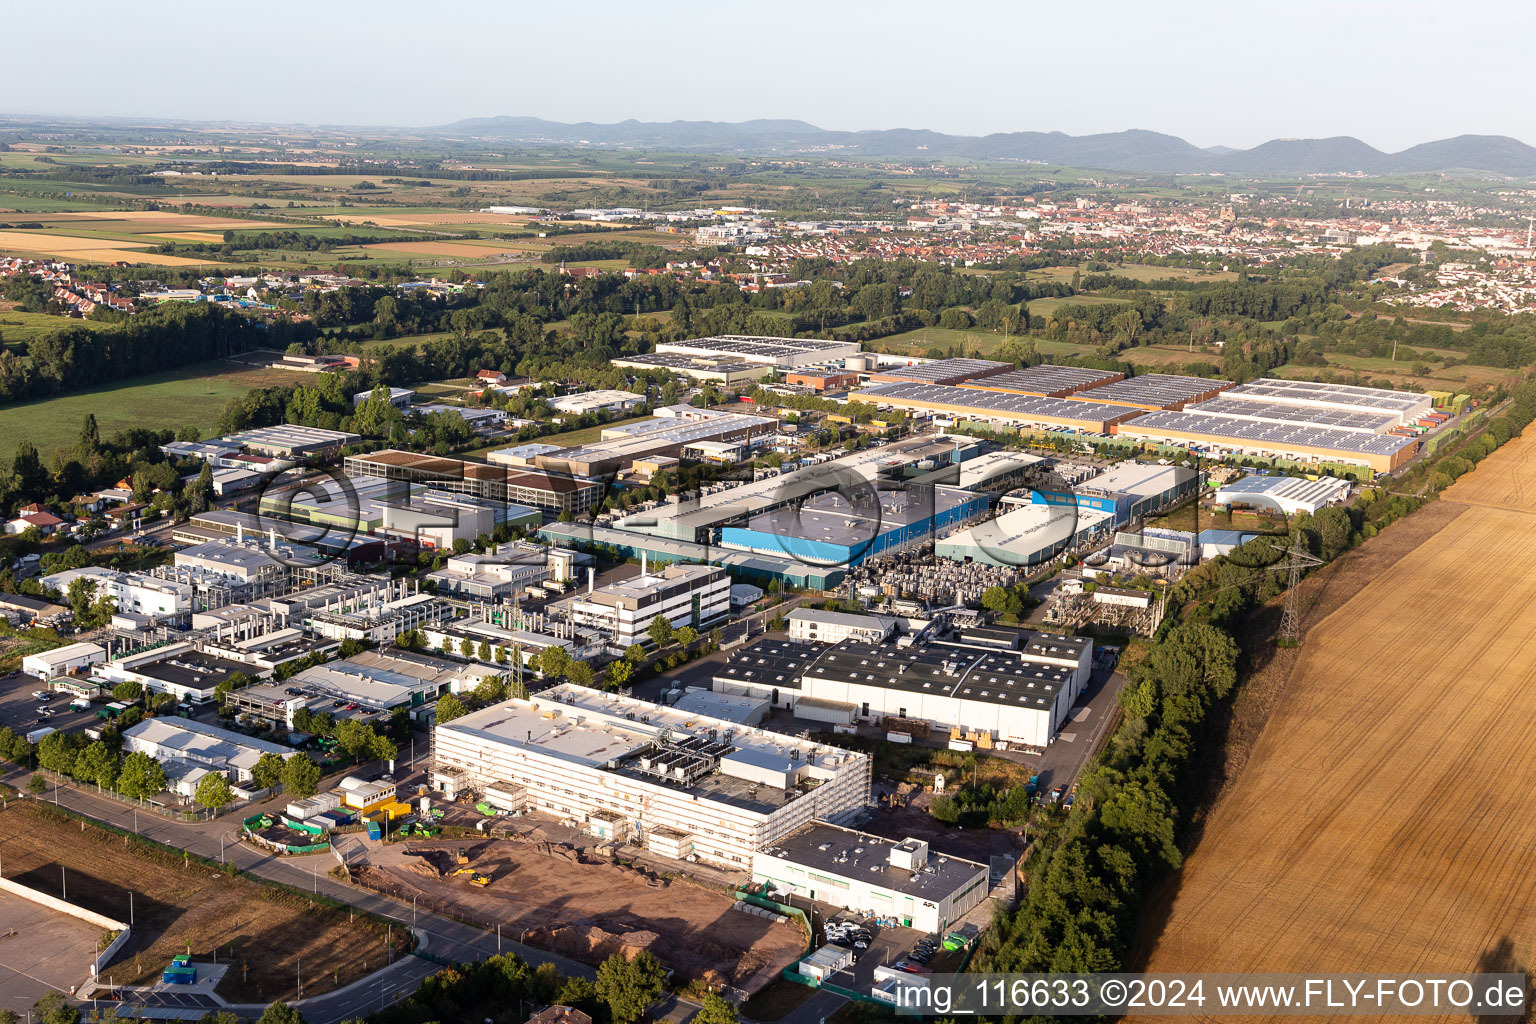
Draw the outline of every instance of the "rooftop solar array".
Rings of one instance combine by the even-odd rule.
[[[1077,391],[1122,379],[1124,374],[1114,372],[1070,366],[1039,365],[1015,371],[989,376],[982,381],[965,385],[969,387],[976,387],[1052,397],[1062,397]]]
[[[693,350],[730,355],[751,356],[762,358],[775,358],[808,353],[857,351],[857,343],[810,339],[797,339],[755,336],[722,335],[684,340],[662,346],[676,350]]]
[[[902,403],[922,403],[974,410],[977,416],[1041,422],[1068,420],[1086,422],[1101,431],[1125,415],[1126,410],[1084,400],[1051,398],[988,391],[958,386],[912,383],[895,383],[866,388],[857,393],[858,400],[910,408],[923,406]]]
[[[1011,652],[989,652],[945,646],[915,646],[902,648],[847,639],[828,650],[804,674],[804,678],[952,697],[1043,710],[1050,709],[1059,690],[1069,682],[1074,672],[1069,669],[1024,661],[1019,654]]]
[[[736,373],[765,370],[764,364],[737,358],[720,357],[716,358],[673,352],[625,356],[614,361],[616,365],[636,364],[677,370],[690,369],[706,370],[725,373]]]
[[[1295,446],[1381,456],[1391,455],[1417,443],[1415,439],[1389,434],[1371,434],[1311,425],[1248,420],[1227,416],[1210,415],[1194,411],[1158,411],[1148,413],[1120,426],[1120,432],[1135,435],[1155,434],[1164,430],[1208,435],[1217,438],[1230,438],[1233,443],[1277,449],[1284,449]]]
[[[1192,400],[1230,386],[1233,382],[1190,376],[1152,373],[1093,387],[1082,395],[1084,399],[1094,401],[1166,408]]]
[[[1291,380],[1278,378],[1260,378],[1232,389],[1229,393],[1235,397],[1249,397],[1281,401],[1315,403],[1394,411],[1401,413],[1420,408],[1430,408],[1431,402],[1429,396],[1421,393],[1401,392],[1350,385]]]
[[[1250,476],[1222,485],[1219,491],[1220,495],[1241,494],[1260,495],[1306,503],[1330,500],[1349,490],[1349,483],[1330,477],[1322,477],[1316,480],[1294,477]]]
[[[915,365],[878,368],[873,374],[882,378],[931,383],[955,381],[979,377],[1005,370],[1014,364],[1007,362],[966,358],[950,358]]]
[[[1397,412],[1364,409],[1358,410],[1295,404],[1279,401],[1268,401],[1238,396],[1229,391],[1211,400],[1187,407],[1185,411],[1247,419],[1296,424],[1304,424],[1369,433],[1382,433],[1400,424],[1401,418]]]

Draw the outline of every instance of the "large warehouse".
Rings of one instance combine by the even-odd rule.
[[[1055,735],[1089,680],[1092,658],[1092,641],[1082,637],[1019,633],[1019,647],[1000,648],[936,642],[900,646],[849,640],[831,647],[803,672],[797,703],[806,699],[851,706],[856,721],[917,720],[942,729],[958,729],[967,734],[982,734],[997,742],[1045,747]]]
[[[1165,411],[1149,413],[1117,426],[1116,433],[1155,442],[1211,450],[1217,455],[1237,454],[1286,459],[1307,463],[1331,462],[1366,466],[1377,472],[1389,472],[1402,466],[1416,454],[1419,445],[1416,439],[1388,433],[1370,433],[1311,424],[1265,420],[1202,412],[1198,406],[1181,412]]]
[[[1043,364],[972,381],[963,386],[1043,397],[1063,398],[1103,385],[1123,380],[1124,373],[1071,366]]]
[[[1150,373],[1117,381],[1096,385],[1078,396],[1087,400],[1145,410],[1181,409],[1190,404],[1212,398],[1231,386],[1233,382],[1182,375]]]
[[[1329,383],[1323,383],[1277,378],[1260,378],[1229,390],[1228,396],[1299,405],[1311,408],[1336,409],[1355,412],[1372,410],[1391,412],[1398,416],[1400,423],[1407,424],[1432,411],[1433,401],[1429,394]]]
[[[984,513],[990,505],[989,496],[955,488],[908,483],[904,488],[891,490],[862,489],[822,494],[797,505],[755,514],[744,527],[722,527],[720,543],[725,547],[783,555],[821,565],[856,566],[871,558],[928,540],[937,533]]]
[[[860,350],[859,342],[750,336],[723,335],[659,343],[656,347],[656,354],[675,354],[692,357],[737,359],[785,370],[811,365],[816,365],[858,354]]]
[[[870,764],[869,756],[565,683],[527,699],[512,699],[435,726],[431,780],[452,799],[468,790],[523,796],[520,807],[574,820],[594,834],[629,841],[669,857],[698,859],[727,868],[749,869],[754,854],[814,820],[844,821],[861,812],[869,802]]]
[[[983,420],[1011,426],[1025,426],[1051,430],[1069,430],[1099,434],[1109,434],[1113,426],[1138,415],[1138,409],[1071,398],[1049,398],[985,390],[979,388],[915,383],[895,383],[866,388],[856,394],[857,400],[889,408],[924,411],[957,417]]]
[[[869,374],[869,381],[879,383],[910,382],[949,385],[955,385],[980,378],[986,378],[1012,370],[1014,363],[982,359],[962,358],[949,358],[924,362],[916,362],[902,366],[891,366],[875,370]]]
[[[630,468],[636,460],[660,456],[678,457],[688,448],[701,442],[728,441],[750,446],[755,440],[769,438],[779,425],[775,418],[702,409],[684,405],[662,408],[650,419],[602,429],[599,440],[586,445],[537,454],[533,460],[542,469],[579,476],[599,476],[616,470]]]

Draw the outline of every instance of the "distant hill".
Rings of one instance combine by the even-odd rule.
[[[1465,135],[1421,144],[1395,154],[1384,153],[1353,137],[1272,140],[1248,150],[1219,146],[1201,148],[1177,137],[1141,129],[1074,137],[1061,132],[1016,132],[964,137],[919,129],[831,131],[794,119],[759,119],[736,123],[701,121],[590,123],[567,124],[530,117],[499,116],[466,119],[434,130],[450,136],[508,140],[533,144],[582,145],[757,155],[804,155],[823,153],[880,158],[923,160],[944,157],[983,160],[1019,160],[1088,168],[1159,173],[1221,172],[1245,175],[1284,175],[1351,172],[1382,174],[1463,170],[1483,171],[1512,176],[1536,176],[1536,148],[1504,136]]]

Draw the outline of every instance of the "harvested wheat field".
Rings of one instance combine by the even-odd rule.
[[[1435,972],[1524,969],[1536,949],[1536,729],[1536,508],[1523,505],[1525,494],[1536,495],[1536,430],[1500,450],[1445,492],[1442,501],[1461,507],[1445,524],[1314,626],[1243,772],[1212,813],[1169,898],[1167,919],[1148,943],[1150,971],[1234,971]]]

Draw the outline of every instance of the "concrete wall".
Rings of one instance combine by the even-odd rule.
[[[0,890],[33,902],[55,912],[62,913],[106,930],[116,930],[120,934],[108,947],[99,954],[91,966],[91,974],[95,974],[128,939],[130,928],[128,924],[71,904],[9,879],[0,878]]]

